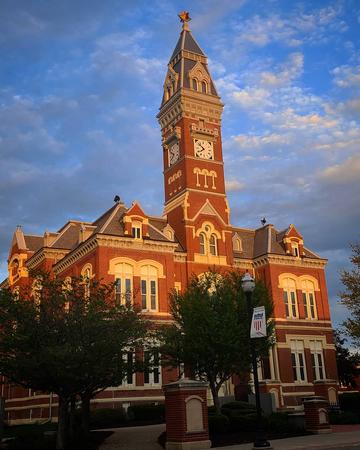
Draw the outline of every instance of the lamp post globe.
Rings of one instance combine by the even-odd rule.
[[[241,280],[242,288],[245,293],[249,292],[251,293],[254,291],[255,287],[255,281],[253,277],[247,272],[246,272],[242,278]]]

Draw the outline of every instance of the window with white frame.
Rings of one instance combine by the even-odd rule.
[[[206,253],[206,237],[204,233],[200,233],[199,238],[200,250],[200,254],[205,255]]]
[[[302,283],[302,293],[303,303],[305,318],[310,319],[317,319],[317,315],[315,297],[314,284],[312,281],[308,280],[304,280]]]
[[[135,355],[134,351],[130,350],[123,352],[122,358],[124,366],[122,386],[135,386],[136,382],[136,375],[134,370],[135,364]]]
[[[141,239],[142,237],[142,223],[138,221],[133,221],[132,224],[132,237],[136,239]]]
[[[209,242],[209,246],[210,254],[216,256],[217,254],[217,239],[214,233],[210,237]]]
[[[158,311],[158,271],[156,267],[150,265],[146,265],[141,267],[140,275],[141,277],[140,283],[141,293],[141,306],[143,311]]]
[[[90,294],[90,287],[92,275],[92,268],[91,264],[87,264],[82,268],[81,275],[84,285],[84,294],[85,298],[89,298]]]
[[[320,380],[325,379],[325,369],[324,365],[323,352],[322,343],[321,341],[313,340],[314,341],[310,341],[310,347],[312,367],[313,375],[313,379],[316,380]]]
[[[283,291],[283,298],[285,306],[285,313],[287,318],[298,318],[298,309],[296,291],[296,284],[294,280],[290,278],[285,278],[282,283]]]
[[[122,305],[131,303],[132,296],[133,274],[133,269],[132,265],[128,264],[124,262],[125,263],[120,263],[115,266],[115,304],[118,305],[122,304]]]
[[[214,231],[214,227],[207,225],[204,227],[204,231],[199,232],[199,253],[202,255],[207,255],[218,256],[218,238]]]
[[[300,256],[299,250],[299,246],[297,242],[291,242],[291,247],[293,256],[298,257]]]
[[[301,340],[290,340],[291,348],[291,359],[293,375],[294,382],[305,382],[307,378],[306,369],[305,357],[304,350],[304,342]]]
[[[150,350],[144,350],[144,385],[152,386],[161,384],[161,374],[160,355],[158,350],[154,349]]]

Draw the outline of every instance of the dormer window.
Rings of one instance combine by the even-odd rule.
[[[292,255],[298,258],[300,255],[299,251],[299,247],[298,243],[294,242],[291,243]]]
[[[201,84],[202,89],[202,93],[207,93],[207,84],[204,80]]]
[[[200,254],[205,255],[206,251],[206,245],[205,247],[206,238],[204,233],[200,233],[199,237],[200,249]]]
[[[135,239],[141,239],[142,237],[142,224],[139,222],[133,222],[132,225],[132,237]]]
[[[132,227],[132,237],[136,239],[140,239],[141,237],[141,228],[139,227]]]
[[[192,88],[197,91],[198,89],[198,83],[196,79],[193,79],[192,82]]]

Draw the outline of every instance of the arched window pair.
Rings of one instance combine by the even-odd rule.
[[[309,279],[305,279],[294,277],[294,279],[289,277],[290,278],[283,278],[281,284],[283,291],[283,298],[285,306],[285,313],[287,318],[299,318],[297,290],[301,290],[302,301],[305,319],[317,319],[317,311],[315,297],[315,286],[313,281]]]
[[[215,234],[211,234],[209,238],[208,238],[204,232],[201,232],[199,236],[200,248],[200,254],[204,255],[209,254],[215,256],[217,255],[217,238]]]
[[[198,91],[203,93],[207,93],[208,91],[207,83],[205,81],[199,82],[198,81],[196,78],[193,78],[192,81],[192,86],[193,90]]]

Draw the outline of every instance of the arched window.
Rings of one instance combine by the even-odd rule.
[[[34,280],[32,284],[31,291],[31,295],[33,298],[34,302],[36,305],[40,305],[41,301],[41,292],[43,287],[42,284],[42,278],[41,276],[37,276]]]
[[[132,296],[133,274],[133,266],[127,263],[124,262],[116,264],[115,269],[115,305],[126,304],[130,304]]]
[[[90,287],[91,279],[93,275],[92,272],[92,268],[91,264],[86,264],[82,269],[81,274],[82,280],[83,278],[84,288],[84,294],[85,298],[89,298],[90,294]]]
[[[284,299],[286,318],[298,318],[298,309],[296,293],[296,284],[294,280],[290,278],[285,278],[283,281],[283,299]]]
[[[141,306],[143,311],[158,311],[158,269],[154,266],[149,265],[145,265],[141,266],[140,273],[141,281],[140,279],[141,289]]]
[[[233,247],[234,251],[239,252],[243,251],[242,250],[242,247],[241,240],[238,236],[234,236],[233,241]]]
[[[305,318],[308,319],[316,319],[317,317],[317,313],[316,308],[314,283],[312,281],[308,280],[303,280],[301,285],[302,289],[302,293],[303,303]]]
[[[194,79],[196,78],[192,79],[192,88],[197,91],[198,89],[198,83],[196,79]]]
[[[200,233],[199,237],[200,249],[200,254],[205,255],[206,253],[206,237],[204,233]]]
[[[204,81],[202,81],[201,85],[202,89],[202,93],[207,93],[207,83]]]
[[[210,237],[209,244],[209,248],[210,254],[216,256],[217,254],[217,239],[214,233]]]

